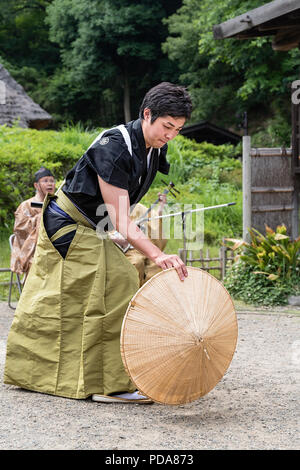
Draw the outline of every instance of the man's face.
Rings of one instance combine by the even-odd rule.
[[[40,178],[37,183],[34,184],[35,188],[45,197],[47,193],[53,194],[55,191],[55,181],[54,177],[50,176],[47,176]]]
[[[178,117],[174,118],[169,115],[157,118],[151,125],[151,112],[149,108],[145,108],[144,113],[144,118],[142,121],[142,126],[145,142],[147,148],[151,147],[155,148],[159,148],[166,144],[170,140],[174,139],[183,127],[186,119],[183,117]]]

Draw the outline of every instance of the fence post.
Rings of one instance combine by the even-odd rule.
[[[226,274],[227,256],[227,249],[225,245],[223,243],[220,249],[220,255],[221,273],[221,280],[223,280],[224,279]]]
[[[251,226],[251,140],[250,136],[243,136],[243,241],[249,241],[250,236],[248,230]]]
[[[206,254],[206,261],[207,259],[206,264],[207,271],[209,269],[210,265],[208,260],[210,259],[210,255],[209,250],[207,247]]]
[[[205,270],[204,256],[203,249],[200,249],[199,254],[200,254],[201,264],[201,268],[203,268]]]
[[[183,249],[179,249],[179,256],[186,266],[187,255],[187,251]]]

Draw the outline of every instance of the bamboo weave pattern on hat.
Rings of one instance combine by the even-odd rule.
[[[237,319],[233,303],[230,296],[220,281],[199,268],[187,267],[189,275],[184,282],[180,281],[175,269],[166,270],[154,276],[132,298],[123,321],[121,336],[121,352],[124,365],[132,380],[140,391],[157,402],[168,404],[188,403],[208,393],[221,379],[231,363],[237,342]]]

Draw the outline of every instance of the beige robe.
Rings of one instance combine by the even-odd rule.
[[[126,254],[127,259],[135,266],[137,270],[139,275],[140,287],[154,275],[162,270],[152,261],[137,250],[133,248],[128,250]],[[167,243],[167,240],[163,238],[162,227],[162,219],[148,221],[146,225],[147,231],[147,235],[154,245],[156,245],[159,249],[164,250]],[[132,220],[137,220],[143,216],[147,210],[147,207],[139,203],[135,207],[133,211],[130,216]],[[149,216],[154,217],[158,215],[157,211],[152,210]]]
[[[15,213],[14,233],[15,235],[12,248],[11,257],[11,271],[21,275],[24,273],[27,275],[31,266],[38,237],[42,209],[40,208],[31,207],[31,201],[38,201],[33,197],[21,203]]]

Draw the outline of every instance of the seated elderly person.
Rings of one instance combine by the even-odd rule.
[[[55,190],[55,180],[53,175],[50,170],[42,166],[35,174],[34,179],[34,187],[36,191],[35,196],[22,202],[17,209],[15,213],[14,233],[15,235],[13,242],[11,256],[11,271],[12,271],[20,275],[25,274],[25,279],[31,266],[37,240],[42,210],[40,207],[32,207],[31,202],[43,202],[47,193],[53,194]]]

